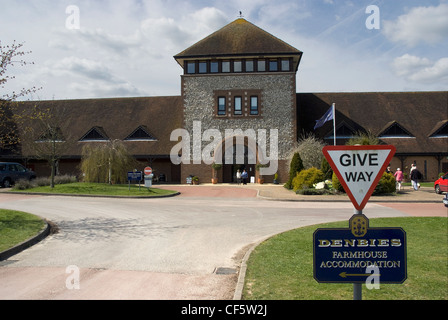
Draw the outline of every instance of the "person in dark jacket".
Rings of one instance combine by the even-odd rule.
[[[414,168],[411,172],[411,179],[412,185],[414,189],[414,190],[418,190],[420,188],[420,184],[417,182],[423,178],[423,176],[419,170],[418,170],[417,166],[413,166]]]

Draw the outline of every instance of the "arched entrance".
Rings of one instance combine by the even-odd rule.
[[[248,182],[250,182],[250,178],[255,176],[255,166],[257,162],[257,158],[256,143],[246,136],[244,137],[234,137],[236,136],[223,140],[217,149],[223,151],[220,153],[215,152],[215,157],[220,157],[222,162],[222,177],[221,182],[226,183],[236,183],[236,175],[237,169],[241,171],[246,170],[249,177]]]

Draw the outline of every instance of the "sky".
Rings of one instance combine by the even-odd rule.
[[[27,100],[47,100],[180,95],[182,69],[172,57],[178,53],[239,17],[240,11],[245,19],[302,51],[303,55],[297,74],[297,92],[371,92],[394,91],[439,91],[448,89],[448,0],[219,0],[180,1],[174,0],[0,0],[0,41],[3,46],[16,42],[24,43],[23,50],[30,51],[22,59],[35,63],[9,68],[7,74],[14,77],[0,91],[0,96],[24,88],[39,87],[38,91],[23,98]]]

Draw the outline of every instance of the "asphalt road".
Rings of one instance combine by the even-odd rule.
[[[30,248],[0,263],[0,299],[205,299],[232,299],[238,276],[231,271],[238,270],[243,256],[249,247],[275,234],[298,227],[332,221],[349,219],[353,213],[352,203],[268,201],[256,197],[256,192],[230,189],[226,192],[194,194],[185,194],[174,198],[143,199],[82,198],[62,196],[37,196],[0,194],[0,208],[26,211],[50,220],[59,227],[59,231]],[[368,204],[363,212],[370,218],[410,215],[398,206],[390,207],[378,204]],[[77,270],[79,270],[79,288],[74,285]],[[230,271],[230,274],[219,274],[221,270]]]

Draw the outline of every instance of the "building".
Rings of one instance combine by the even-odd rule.
[[[338,144],[344,144],[347,139],[361,131],[370,131],[379,137],[383,143],[396,145],[397,151],[391,164],[393,171],[398,167],[405,169],[415,161],[427,180],[435,180],[439,172],[448,172],[448,92],[301,93],[296,93],[296,76],[302,56],[302,52],[244,19],[239,18],[173,57],[183,70],[180,96],[46,101],[21,103],[20,108],[29,108],[37,103],[50,109],[60,116],[61,139],[72,141],[61,155],[58,168],[60,173],[79,174],[79,165],[83,146],[117,139],[122,141],[143,167],[150,165],[157,176],[163,174],[170,183],[185,183],[187,176],[195,175],[203,182],[210,182],[215,173],[220,182],[234,182],[236,169],[245,170],[256,179],[263,171],[257,171],[258,164],[265,164],[266,180],[271,182],[276,172],[281,183],[288,178],[288,158],[295,147],[300,133],[312,132],[329,143],[333,144],[333,130],[331,121],[314,131],[314,124],[328,109],[332,103],[336,103],[336,135]],[[44,162],[36,160],[32,150],[23,145],[17,147],[14,153],[4,150],[0,153],[2,159],[22,161],[42,175],[49,175],[49,169]],[[222,163],[222,169],[214,173],[211,163]]]

